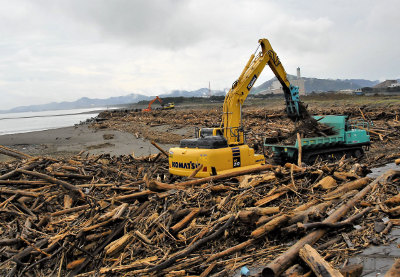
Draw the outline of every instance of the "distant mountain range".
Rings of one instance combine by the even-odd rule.
[[[115,105],[133,104],[143,100],[151,100],[156,96],[148,96],[140,94],[132,94],[122,96],[112,97],[104,99],[90,98],[84,97],[72,102],[54,102],[46,104],[38,105],[22,106],[7,110],[0,111],[0,113],[23,112],[29,112],[53,110],[75,109],[80,108],[103,107]],[[335,91],[345,89],[355,89],[363,87],[372,87],[380,82],[361,79],[349,79],[341,80],[309,78],[303,77],[305,81],[305,87],[306,93],[330,91]],[[206,88],[202,88],[194,91],[178,90],[174,90],[167,94],[163,94],[159,95],[160,98],[171,97],[201,97],[210,96],[210,91]],[[273,78],[252,89],[251,94],[257,94],[267,89],[277,78]],[[211,95],[224,95],[225,91],[211,91]],[[293,81],[297,77],[293,75],[288,75],[288,79]]]
[[[302,77],[305,83],[305,89],[306,93],[317,92],[336,91],[346,89],[355,89],[365,87],[372,87],[380,82],[377,80],[373,81],[362,79],[323,79]],[[271,86],[273,82],[278,79],[275,77],[271,79],[252,89],[251,94],[257,94],[265,90]],[[288,74],[288,80],[294,80],[298,78],[293,75]]]
[[[0,113],[34,112],[40,111],[57,110],[63,110],[85,108],[100,107],[104,107],[116,105],[132,104],[137,103],[143,100],[147,101],[152,99],[156,96],[148,96],[140,94],[132,94],[127,95],[123,96],[112,97],[104,99],[92,98],[84,97],[72,102],[54,102],[46,104],[37,105],[21,106],[17,107],[7,110],[0,111]],[[203,97],[209,95],[209,89],[204,88],[193,91],[177,90],[170,91],[172,92],[168,94],[160,94],[159,96],[160,98],[173,97]],[[224,95],[224,91],[212,91],[212,95]]]

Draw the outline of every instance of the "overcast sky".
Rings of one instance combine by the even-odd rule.
[[[193,90],[208,86],[210,80],[212,89],[223,89],[231,86],[256,48],[259,38],[268,38],[289,74],[295,74],[297,66],[301,67],[302,75],[306,77],[329,78],[361,78],[373,80],[400,78],[400,18],[400,1],[396,0],[328,0],[278,1],[256,0],[68,0],[18,0],[12,1],[0,0],[0,109],[8,109],[16,106],[75,100],[84,96],[92,98],[105,98],[136,93],[155,95],[175,89]],[[274,76],[267,67],[255,86]]]

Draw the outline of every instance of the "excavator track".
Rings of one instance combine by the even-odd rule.
[[[351,156],[356,158],[360,158],[364,155],[364,151],[362,147],[363,146],[354,146],[350,147],[341,147],[329,148],[313,150],[309,150],[305,153],[304,154],[302,160],[307,164],[312,164],[316,161],[318,157],[322,159],[322,160],[335,161],[341,158],[345,155]]]

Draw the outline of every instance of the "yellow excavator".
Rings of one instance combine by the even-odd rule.
[[[148,108],[141,110],[144,112],[148,112],[152,111],[152,105],[157,99],[160,104],[162,110],[164,110],[174,109],[174,103],[170,103],[166,104],[163,103],[162,99],[157,96],[149,102],[148,107]]]
[[[202,164],[202,167],[195,177],[205,177],[222,174],[244,169],[257,167],[265,164],[265,159],[263,155],[259,154],[255,154],[254,149],[245,144],[245,138],[244,129],[242,123],[242,106],[250,91],[267,63],[281,84],[283,89],[286,103],[286,114],[294,121],[304,118],[308,116],[306,109],[299,99],[299,88],[290,84],[287,78],[287,75],[276,53],[272,48],[267,39],[260,39],[258,48],[251,56],[240,76],[233,84],[226,96],[224,102],[222,120],[220,127],[216,128],[204,128],[197,131],[195,139],[185,139],[180,141],[180,147],[171,148],[169,151],[169,172],[174,175],[183,176],[190,176],[193,171]]]

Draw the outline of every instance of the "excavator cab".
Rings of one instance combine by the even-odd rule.
[[[184,139],[180,141],[180,148],[190,148],[195,149],[193,148],[206,149],[216,149],[221,148],[228,147],[227,141],[224,137],[221,128],[204,128],[196,130],[196,138],[190,139]]]

